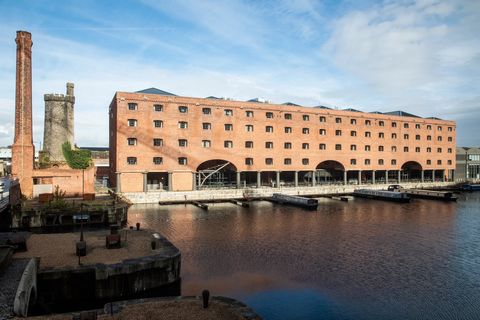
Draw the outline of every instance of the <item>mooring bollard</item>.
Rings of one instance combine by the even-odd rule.
[[[136,225],[136,230],[139,231],[140,229],[140,223],[137,222]]]
[[[209,304],[209,298],[210,294],[208,290],[203,290],[202,292],[203,304],[203,308],[208,308]]]

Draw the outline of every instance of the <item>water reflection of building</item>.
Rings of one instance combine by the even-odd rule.
[[[190,190],[208,187],[279,186],[315,185],[322,183],[350,183],[440,180],[453,177],[455,166],[455,156],[456,122],[432,118],[422,118],[402,111],[382,113],[378,112],[368,113],[351,109],[337,110],[324,107],[307,108],[290,103],[278,105],[263,102],[259,100],[235,101],[210,97],[204,99],[178,96],[152,88],[132,93],[116,92],[110,106],[110,180],[121,192],[144,192],[152,190]]]
[[[472,147],[457,147],[456,150],[456,180],[480,180],[480,148]]]

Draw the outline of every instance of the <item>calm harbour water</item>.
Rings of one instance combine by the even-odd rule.
[[[209,289],[212,295],[230,296],[246,303],[266,319],[480,319],[480,193],[460,194],[457,204],[425,200],[415,200],[408,204],[399,204],[372,200],[356,199],[347,203],[321,198],[318,211],[307,211],[299,208],[275,205],[268,202],[254,202],[249,209],[229,204],[213,204],[207,212],[191,205],[134,205],[129,211],[129,224],[141,223],[142,227],[151,228],[163,234],[182,251],[182,295],[199,295],[203,289]]]

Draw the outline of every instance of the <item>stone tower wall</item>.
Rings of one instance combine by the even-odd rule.
[[[74,103],[75,99],[73,95],[73,84],[69,83],[67,85],[67,95],[59,94],[44,94],[45,108],[44,139],[44,146],[43,150],[51,161],[60,162],[66,161],[63,155],[62,146],[67,140],[73,147],[74,143],[74,133],[73,129],[74,113]]]

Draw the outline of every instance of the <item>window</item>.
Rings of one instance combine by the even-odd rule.
[[[397,127],[397,123],[396,122],[392,122],[391,125],[393,127]]]
[[[271,112],[266,112],[266,118],[269,118],[270,119],[274,117],[274,114]]]
[[[202,147],[206,148],[210,148],[211,146],[211,141],[209,140],[202,140]]]
[[[391,136],[392,139],[396,139],[397,138],[397,134],[396,133],[392,133]]]
[[[392,146],[391,149],[392,152],[396,152],[397,151],[397,147],[396,146]]]
[[[432,140],[432,136],[428,135],[427,136],[427,141],[431,141]]]
[[[452,132],[453,130],[453,128],[452,127],[448,127],[448,132]]]
[[[161,165],[163,162],[163,158],[161,157],[153,157],[153,164],[157,165]]]
[[[249,111],[244,112],[246,113],[246,117],[253,117],[254,116],[254,112],[249,110]]]
[[[452,165],[452,160],[447,160],[447,164],[449,165]]]
[[[154,127],[157,128],[162,128],[163,126],[163,121],[161,120],[154,120],[153,123]]]
[[[427,165],[431,165],[431,160],[427,160],[426,163]]]
[[[341,136],[342,135],[342,131],[340,130],[336,130],[335,133],[336,136]]]
[[[382,159],[378,159],[378,165],[384,165],[384,160]]]
[[[245,165],[253,165],[253,158],[245,158]]]
[[[415,152],[417,152],[417,153],[421,152],[421,151],[420,147],[415,147]]]
[[[233,116],[233,110],[229,109],[225,109],[224,112],[225,116]]]
[[[452,153],[452,148],[448,148],[447,152],[450,153]]]
[[[365,120],[365,125],[370,126],[371,124],[371,120]]]
[[[326,135],[326,130],[324,129],[319,129],[319,134],[322,135]]]
[[[284,158],[284,165],[291,165],[292,161],[291,158]]]
[[[128,103],[128,110],[135,111],[133,110],[137,110],[138,106],[137,103]]]
[[[285,130],[284,129],[285,133],[292,133],[292,128],[290,127],[286,127],[284,128]]]
[[[246,125],[245,128],[247,132],[253,132],[254,130],[254,126],[252,125]]]
[[[417,140],[421,140],[421,139],[420,135],[416,135],[415,138]]]
[[[137,163],[137,158],[135,157],[127,157],[127,164],[130,165],[136,165]]]
[[[391,165],[396,165],[396,159],[392,159],[391,161]]]
[[[178,124],[178,128],[183,129],[187,129],[188,127],[188,122],[183,121],[179,121]]]
[[[364,162],[365,165],[370,165],[370,159],[365,159]]]
[[[351,125],[356,125],[356,119],[351,119],[350,121]]]
[[[273,165],[273,158],[266,158],[265,161],[266,165]]]
[[[326,117],[324,116],[320,116],[319,119],[320,122],[326,122]]]
[[[309,159],[307,158],[303,158],[302,161],[303,166],[304,165],[308,165],[309,163]]]
[[[265,132],[269,133],[273,133],[273,126],[266,126],[265,131]]]
[[[210,108],[204,107],[206,108],[202,108],[202,113],[205,115],[210,115],[211,113],[211,108]]]
[[[137,120],[135,119],[128,119],[128,126],[132,127],[136,127],[137,125]]]
[[[409,152],[409,147],[404,147],[404,152]]]
[[[319,149],[322,150],[326,150],[326,144],[322,143],[319,144]]]
[[[293,119],[292,118],[292,114],[288,113],[285,113],[284,115],[284,119],[289,120]]]
[[[342,149],[342,145],[340,144],[336,144],[335,146],[335,150],[341,150]]]
[[[365,145],[365,151],[369,152],[370,150],[371,152],[371,146],[369,145]]]
[[[225,140],[227,141],[224,141],[224,148],[233,148],[233,142],[229,140]]]
[[[178,163],[181,165],[187,165],[187,158],[185,157],[179,157],[178,159]]]
[[[441,165],[442,164],[442,160],[437,160],[437,165]]]
[[[154,138],[153,141],[153,145],[158,147],[159,146],[163,146],[163,139],[158,138]]]
[[[371,132],[367,132],[369,131],[365,132],[365,137],[371,137]]]
[[[403,126],[405,128],[409,128],[409,124],[408,123],[404,123]]]
[[[351,131],[351,136],[354,137],[352,136],[357,136],[357,132],[355,131]]]
[[[246,141],[245,144],[245,148],[253,148],[253,141]]]
[[[338,123],[342,123],[342,119],[340,117],[336,117],[338,118],[335,118],[335,122]]]
[[[426,148],[427,153],[431,153],[431,147],[427,147],[427,150]]]
[[[178,109],[180,113],[188,113],[188,107],[186,106],[179,106]]]
[[[356,151],[357,149],[356,145],[352,144],[350,147],[351,152],[352,151]]]
[[[379,133],[379,138],[384,138],[384,133],[382,132]]]
[[[127,138],[127,141],[128,145],[133,146],[137,145],[137,139],[135,138]]]
[[[266,142],[265,144],[265,148],[270,149],[274,148],[273,147],[273,142]]]
[[[292,143],[290,142],[285,142],[284,145],[284,149],[291,149],[292,147]]]
[[[203,130],[211,130],[211,123],[202,123],[202,126]]]
[[[309,143],[302,143],[302,149],[306,149],[304,150],[309,149]]]
[[[225,131],[233,131],[233,124],[224,124],[224,127]]]
[[[427,130],[431,130],[432,129],[431,125],[427,125]]]
[[[415,129],[420,129],[420,127],[421,129],[420,124],[415,124]]]
[[[442,136],[438,136],[437,139],[437,141],[442,141]]]
[[[407,140],[409,139],[409,135],[408,134],[404,134],[404,139]]]
[[[379,121],[378,125],[379,124],[380,127],[381,125],[383,128],[384,125],[384,121]]]
[[[442,153],[442,148],[437,148],[437,153]]]
[[[384,150],[384,146],[378,146],[378,150],[379,152],[383,152]]]
[[[187,147],[188,142],[187,141],[186,139],[179,139],[178,142],[180,147]]]
[[[352,165],[356,165],[356,159],[350,159],[350,164]]]
[[[302,128],[302,133],[305,134],[309,134],[309,128]]]
[[[448,142],[452,142],[453,141],[452,137],[448,137]]]
[[[440,131],[442,131],[442,127],[441,126],[437,126],[437,130]]]
[[[163,105],[157,104],[156,103],[153,107],[154,111],[157,112],[162,112],[163,110]]]
[[[309,115],[303,115],[302,117],[303,121],[309,121]]]

